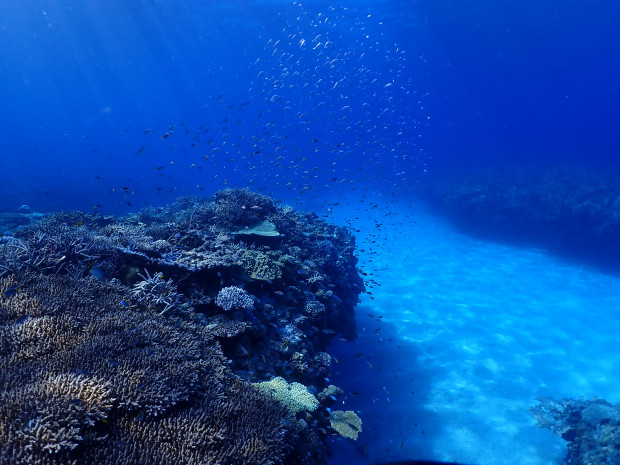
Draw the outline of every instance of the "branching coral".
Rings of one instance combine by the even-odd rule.
[[[138,273],[138,276],[143,279],[133,286],[132,294],[137,298],[138,302],[144,303],[148,307],[153,307],[159,310],[159,314],[164,314],[180,306],[180,297],[177,291],[177,288],[172,279],[164,280],[162,272],[157,272],[152,275],[145,269],[145,275]]]
[[[231,286],[220,289],[215,300],[217,305],[227,311],[229,311],[235,308],[246,310],[253,308],[254,304],[254,300],[251,295],[241,288],[236,286]]]

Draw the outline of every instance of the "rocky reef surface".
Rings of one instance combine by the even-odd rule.
[[[570,399],[556,400],[548,398],[540,398],[531,411],[539,426],[549,429],[568,442],[568,452],[565,460],[565,464],[580,464],[599,465],[616,464],[620,463],[620,405],[613,405],[601,399],[589,400],[578,400]]]
[[[334,336],[350,338],[355,336],[354,308],[365,287],[356,266],[354,237],[346,229],[330,225],[311,213],[299,213],[263,195],[238,188],[217,192],[213,198],[183,198],[168,207],[152,208],[121,218],[74,212],[55,213],[29,222],[0,239],[0,463],[23,464],[275,464],[321,464],[327,459],[326,439],[330,434],[356,438],[363,425],[355,412],[330,409],[343,391],[328,382],[332,357],[324,351]]]
[[[460,227],[474,234],[544,247],[557,253],[591,263],[620,270],[620,245],[617,240],[620,230],[620,182],[612,174],[565,166],[542,167],[522,166],[511,169],[490,169],[465,171],[429,178],[420,190],[420,194],[437,210],[446,215]]]

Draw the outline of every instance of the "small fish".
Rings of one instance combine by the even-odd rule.
[[[90,274],[97,279],[101,280],[104,276],[104,272],[103,271],[99,266],[95,265],[93,265],[90,270]]]
[[[135,419],[135,421],[142,421],[144,418],[144,413],[140,413]]]
[[[74,405],[81,404],[83,402],[82,399],[81,399],[75,398],[77,399],[72,399],[69,403],[71,404],[69,405]]]
[[[122,301],[121,300],[120,305],[126,308],[129,307],[129,304],[124,301]]]
[[[354,355],[354,358],[358,358],[363,356],[363,353],[358,353]]]
[[[107,360],[107,363],[111,366],[117,366],[121,364],[118,361],[114,360]]]
[[[284,296],[284,292],[279,290],[277,291],[276,291],[273,293],[279,296]]]
[[[404,444],[404,440],[402,440],[400,444],[399,449],[403,449],[402,448]]]
[[[77,375],[90,376],[90,374],[84,370],[79,368],[78,367],[75,371],[75,372]]]
[[[146,382],[140,384],[136,387],[136,391],[139,391],[144,388],[147,384]]]
[[[22,287],[23,286],[17,285],[19,286],[12,286],[7,289],[4,294],[5,296],[9,297],[17,295],[20,291]]]
[[[26,315],[18,319],[15,323],[17,325],[19,325],[23,323],[28,319],[30,315]]]
[[[289,341],[289,339],[285,339],[283,343],[280,348],[280,350],[284,350],[288,345]]]

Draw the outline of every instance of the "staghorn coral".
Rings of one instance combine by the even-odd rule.
[[[132,295],[137,298],[138,302],[143,303],[149,308],[154,308],[158,310],[160,314],[164,314],[172,310],[178,309],[180,305],[180,296],[177,291],[177,288],[172,279],[164,280],[162,272],[157,272],[152,275],[145,269],[145,275],[138,273],[138,275],[142,280],[133,285]]]
[[[29,385],[5,392],[1,397],[0,413],[4,424],[22,425],[14,430],[17,445],[32,453],[54,453],[64,450],[73,450],[84,440],[94,435],[93,427],[97,421],[107,418],[114,400],[111,396],[110,385],[98,379],[72,374],[45,375],[41,380]]]
[[[359,432],[362,432],[362,419],[353,411],[343,411],[337,410],[330,412],[330,423],[332,428],[342,436],[350,439],[357,440]]]

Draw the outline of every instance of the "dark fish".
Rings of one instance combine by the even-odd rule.
[[[140,413],[135,419],[137,421],[142,421],[144,418],[144,413]]]
[[[81,404],[83,402],[82,399],[81,399],[75,398],[77,399],[72,399],[69,403],[71,404],[69,405],[74,405]]]
[[[284,350],[287,346],[289,342],[288,338],[287,340],[286,338],[281,346],[280,350]]]
[[[8,297],[14,296],[18,294],[21,288],[21,286],[11,286],[5,291],[4,295]]]
[[[90,270],[90,274],[97,279],[103,279],[104,275],[104,271],[98,266],[97,265],[93,265]]]
[[[28,319],[30,315],[26,315],[18,319],[15,323],[17,325],[19,325],[23,323]]]
[[[136,391],[139,391],[145,387],[147,383],[145,382],[143,383],[142,383],[136,387]]]
[[[146,148],[145,144],[138,149],[134,155],[134,156],[138,156],[142,154],[145,150]]]

